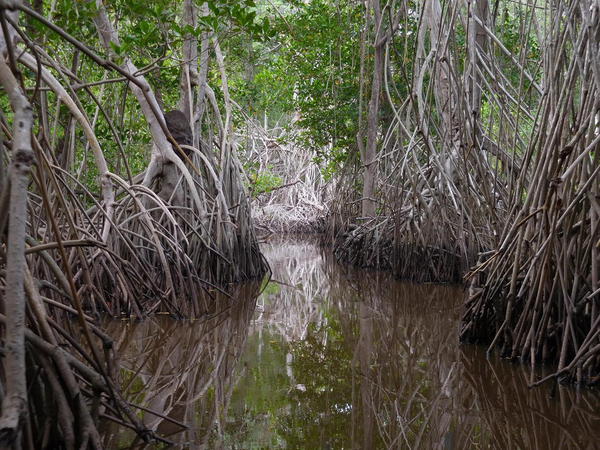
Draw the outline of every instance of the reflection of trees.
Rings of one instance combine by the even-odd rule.
[[[525,376],[505,361],[488,362],[480,348],[458,346],[458,326],[463,294],[458,287],[401,283],[382,273],[343,268],[322,255],[317,245],[308,239],[267,242],[264,249],[272,265],[274,279],[259,299],[254,321],[250,320],[256,303],[238,301],[212,319],[194,323],[160,320],[111,328],[123,359],[121,375],[130,401],[169,416],[171,422],[150,412],[143,413],[146,425],[187,448],[207,446],[218,448],[414,448],[437,449],[488,448],[593,448],[600,435],[599,418],[593,414],[600,396],[590,393],[578,397],[574,391],[557,390],[557,399],[550,399],[547,390],[527,390]],[[253,293],[241,293],[236,298],[251,298]],[[114,448],[118,438],[111,439],[106,446]],[[175,422],[189,425],[187,431]]]
[[[216,299],[222,310],[210,318],[199,321],[176,321],[172,319],[158,317],[137,323],[109,322],[107,329],[114,338],[121,360],[121,375],[124,394],[129,401],[141,407],[144,422],[147,427],[187,448],[206,446],[213,430],[219,433],[234,383],[234,370],[246,341],[250,319],[254,311],[255,301],[249,300],[256,297],[257,286],[247,286],[234,293],[237,300]],[[134,437],[121,433],[112,436],[112,429],[105,432],[105,444],[107,448],[116,448]]]
[[[295,381],[303,386],[302,390],[290,389],[290,410],[278,418],[277,431],[289,448],[345,447],[360,448],[381,448],[442,447],[450,439],[459,444],[468,442],[468,433],[462,439],[455,437],[453,415],[461,408],[466,416],[474,399],[461,403],[454,395],[455,385],[460,379],[456,376],[457,328],[461,291],[455,288],[426,285],[420,286],[396,282],[386,275],[353,270],[341,271],[340,266],[321,261],[327,280],[321,312],[322,321],[309,324],[304,340],[290,343]]]
[[[326,264],[315,240],[304,237],[298,238],[272,239],[261,248],[273,270],[273,280],[258,300],[258,311],[255,322],[256,332],[250,337],[244,363],[249,365],[249,374],[242,378],[236,389],[230,410],[226,432],[227,443],[235,441],[237,448],[318,448],[323,436],[331,442],[338,442],[332,438],[345,435],[344,420],[331,423],[333,415],[323,416],[323,422],[317,417],[325,407],[319,399],[311,396],[312,391],[326,392],[332,383],[340,383],[328,377],[332,370],[348,371],[351,353],[344,343],[341,331],[335,329],[339,322],[331,320],[327,312],[329,285]],[[310,377],[297,378],[294,371],[299,366],[302,373],[310,373]],[[349,373],[343,373],[338,376],[344,380],[349,378]],[[344,387],[344,400],[350,393],[349,388]],[[321,427],[324,422],[329,422],[329,426]]]
[[[353,446],[359,448],[420,448],[435,449],[480,447],[549,449],[558,448],[595,448],[600,437],[600,413],[596,410],[600,396],[589,392],[581,396],[571,389],[558,389],[557,398],[551,398],[547,389],[528,390],[526,371],[501,360],[493,362],[486,360],[483,349],[458,346],[458,324],[462,292],[454,287],[400,283],[382,274],[358,272],[351,270],[343,277],[332,278],[331,297],[348,298],[348,279],[355,289],[354,299],[339,308],[345,308],[339,316],[349,334],[347,340],[355,339],[354,349],[352,430],[360,429],[364,435],[354,437]]]
[[[542,386],[534,389],[527,389],[529,370],[523,366],[513,366],[504,361],[495,359],[486,360],[483,349],[467,346],[462,349],[461,356],[466,381],[475,394],[482,417],[490,431],[495,448],[501,449],[512,448],[551,449],[597,449],[600,442],[600,394],[596,391],[585,390],[580,393],[571,388]]]
[[[305,339],[308,325],[312,323],[319,323],[324,319],[321,306],[328,292],[328,280],[321,254],[316,245],[316,241],[307,237],[293,239],[280,237],[272,239],[261,248],[271,267],[273,280],[269,287],[259,299],[259,308],[262,308],[262,314],[258,317],[258,321],[264,323],[270,328],[275,330],[289,342]]]
[[[358,339],[355,349],[355,361],[353,377],[357,380],[354,397],[361,399],[353,414],[354,428],[361,426],[365,433],[360,446],[395,448],[467,448],[470,442],[469,437],[474,425],[471,416],[472,398],[462,396],[460,370],[456,363],[458,314],[461,295],[460,290],[449,286],[419,285],[396,282],[380,274],[374,275],[361,282],[361,290],[358,294]]]
[[[310,326],[305,340],[291,344],[292,362],[295,379],[303,389],[291,388],[288,395],[289,409],[278,416],[275,426],[278,434],[283,438],[288,448],[345,448],[352,430],[349,418],[351,413],[352,405],[351,365],[352,353],[345,340],[339,321],[330,320],[319,325]]]
[[[473,425],[469,417],[473,398],[460,396],[460,368],[456,365],[457,343],[457,326],[461,293],[459,289],[447,286],[419,285],[399,282],[384,274],[359,272],[351,268],[343,277],[338,277],[332,284],[331,297],[348,299],[349,284],[354,292],[353,298],[345,305],[340,304],[340,317],[349,333],[348,339],[354,339],[352,382],[353,387],[352,430],[361,430],[362,435],[354,434],[353,448],[464,448],[468,446]]]

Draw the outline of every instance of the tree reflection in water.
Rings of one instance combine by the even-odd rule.
[[[147,427],[185,448],[197,448],[208,445],[212,430],[219,433],[223,424],[223,407],[228,403],[234,383],[233,374],[246,340],[258,290],[258,285],[246,285],[235,291],[231,300],[221,296],[216,297],[220,311],[205,319],[192,321],[177,321],[167,317],[156,317],[142,322],[112,321],[107,325],[108,331],[114,338],[117,352],[120,356],[120,376],[127,400],[141,407],[140,412]],[[105,448],[155,448],[156,443],[145,446],[135,440],[135,433],[128,434],[114,427],[105,429]]]
[[[193,323],[157,320],[136,324],[114,324],[113,335],[117,337],[122,357],[122,375],[130,400],[189,425],[188,430],[147,412],[143,414],[148,425],[186,448],[410,448],[439,449],[488,448],[594,448],[600,440],[599,397],[596,392],[558,389],[553,398],[548,388],[528,390],[526,371],[521,367],[493,358],[486,360],[483,349],[458,345],[458,327],[463,291],[455,286],[417,285],[395,281],[386,274],[341,267],[321,252],[314,240],[289,238],[271,240],[262,247],[273,269],[273,280],[255,303],[250,292],[240,292],[230,307],[212,319]],[[127,442],[126,435],[113,436],[110,443]]]
[[[596,390],[584,390],[578,391],[571,387],[557,385],[551,386],[547,385],[533,389],[526,388],[530,377],[529,369],[519,364],[511,364],[496,357],[486,361],[484,348],[472,346],[464,346],[461,350],[461,359],[468,385],[476,395],[478,408],[493,439],[495,448],[580,449],[595,449],[600,447],[600,393]],[[541,378],[555,370],[537,370],[535,374]]]

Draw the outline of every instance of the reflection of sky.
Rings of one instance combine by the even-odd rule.
[[[264,243],[263,250],[273,270],[273,279],[256,301],[245,301],[242,294],[234,305],[213,320],[184,325],[180,322],[147,322],[129,339],[122,338],[123,367],[138,372],[134,401],[146,401],[192,426],[198,432],[185,435],[186,448],[194,448],[203,442],[212,448],[501,448],[594,448],[600,437],[600,395],[586,391],[576,396],[573,390],[527,389],[528,368],[493,359],[487,361],[483,348],[458,345],[458,329],[463,291],[456,286],[417,285],[395,281],[385,274],[341,267],[322,252],[314,239],[274,239]],[[112,336],[127,331],[117,327]],[[153,390],[142,390],[144,382]]]

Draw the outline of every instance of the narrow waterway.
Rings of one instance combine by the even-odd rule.
[[[459,345],[457,336],[463,291],[461,287],[402,283],[385,274],[340,266],[321,250],[313,238],[271,238],[262,248],[273,269],[273,279],[256,299],[257,286],[244,286],[236,292],[232,301],[217,296],[218,308],[214,315],[200,321],[178,321],[160,317],[143,322],[111,321],[108,326],[120,353],[120,376],[129,400],[146,408],[139,411],[148,427],[183,448],[261,449],[266,448],[328,449],[416,448],[439,449],[493,448],[502,449],[600,449],[600,393],[549,386],[528,390],[529,369],[494,358],[486,359],[484,348]],[[132,434],[105,428],[106,448],[141,448]]]

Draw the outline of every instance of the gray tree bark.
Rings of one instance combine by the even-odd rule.
[[[198,45],[197,38],[190,34],[185,37],[183,45],[183,55],[184,63],[182,67],[181,82],[180,80],[181,94],[178,109],[182,111],[190,122],[190,126],[194,129],[192,121],[194,114],[194,100],[193,91],[198,82]],[[182,25],[189,25],[193,27],[197,26],[198,9],[191,0],[185,0],[183,6]],[[188,144],[193,146],[193,143]]]
[[[3,360],[3,365],[5,376],[5,395],[2,402],[2,416],[0,416],[0,449],[21,449],[20,427],[27,412],[27,394],[25,352],[25,311],[24,274],[26,266],[25,253],[25,239],[27,216],[27,188],[30,170],[34,160],[34,154],[31,145],[31,134],[33,118],[32,108],[6,62],[0,56],[0,84],[8,95],[14,114],[14,127],[12,143],[12,160],[9,171],[10,181],[10,197],[5,294],[4,298],[5,314],[9,319],[5,325],[5,354]]]
[[[486,50],[487,36],[484,27],[479,23],[486,24],[488,12],[488,0],[473,0],[470,7],[470,12],[469,49],[471,64],[471,111],[473,118],[473,125],[474,129],[478,129],[478,122],[480,118],[481,102],[481,78],[479,73],[480,69],[480,58],[479,53]]]
[[[363,177],[362,214],[363,217],[374,217],[376,213],[376,204],[375,193],[377,177],[377,139],[379,123],[379,110],[381,87],[383,77],[384,63],[384,46],[385,42],[379,43],[382,30],[382,15],[379,0],[371,0],[371,5],[374,15],[374,25],[376,32],[374,40],[374,60],[373,75],[367,122],[367,142],[366,147],[363,153],[362,164],[364,168]]]

